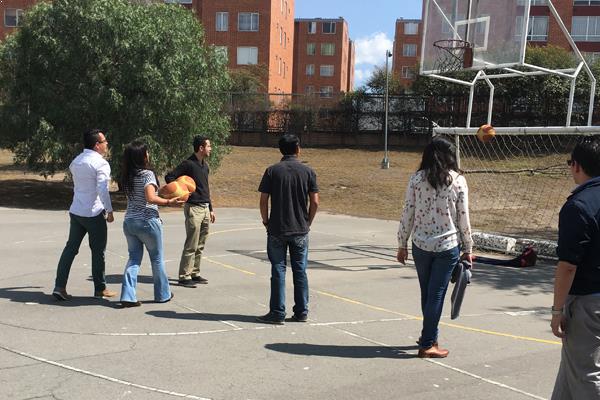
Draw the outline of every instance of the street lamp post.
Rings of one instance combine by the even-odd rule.
[[[389,169],[388,146],[388,120],[389,98],[389,79],[388,60],[393,54],[388,50],[386,50],[385,71],[386,76],[385,83],[384,105],[385,109],[384,114],[384,157],[381,163],[381,169]]]

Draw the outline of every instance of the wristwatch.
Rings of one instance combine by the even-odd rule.
[[[563,308],[555,308],[553,305],[551,308],[551,314],[554,316],[558,315],[562,315],[563,313]]]

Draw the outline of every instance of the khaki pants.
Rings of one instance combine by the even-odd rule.
[[[566,337],[563,341],[560,366],[551,400],[584,400],[600,399],[600,295],[588,295],[586,296],[569,296],[565,305],[565,314],[567,319],[566,328]]]
[[[200,269],[201,259],[207,237],[209,232],[210,218],[210,211],[208,205],[196,205],[184,204],[186,239],[180,262],[179,273],[179,280],[188,280],[194,277],[200,276]]]

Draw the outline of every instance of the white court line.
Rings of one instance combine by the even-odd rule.
[[[244,329],[228,321],[221,320],[217,320],[221,323],[234,328],[233,330],[241,330]],[[196,310],[190,307],[189,307],[179,304],[179,306],[183,308],[193,312],[200,315],[204,314],[203,312]]]
[[[512,391],[537,400],[547,400],[547,399],[519,389],[475,374],[449,365],[432,359],[423,359],[423,360],[453,371],[470,377],[495,386]],[[405,354],[412,354],[388,344],[371,339],[346,330],[333,327],[332,329],[342,332],[350,336],[361,339],[368,342],[395,350]]]
[[[161,389],[126,381],[119,379],[73,367],[68,365],[46,359],[6,347],[0,345],[0,349],[34,360],[68,370],[85,375],[97,378],[111,382],[136,388],[144,390],[168,395],[176,397],[200,400],[212,400],[210,399],[189,394],[185,394],[167,390]]]

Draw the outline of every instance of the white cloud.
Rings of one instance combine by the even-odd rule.
[[[385,54],[386,50],[392,50],[393,42],[384,32],[379,32],[370,35],[370,36],[356,39],[355,44],[356,53],[355,64],[358,65],[362,64],[381,65],[385,62]]]
[[[356,52],[355,65],[355,88],[362,86],[368,79],[371,75],[373,70],[376,66],[382,66],[385,62],[385,58],[386,50],[392,50],[393,46],[393,42],[384,32],[378,32],[365,37],[359,38],[355,40],[355,48]]]

